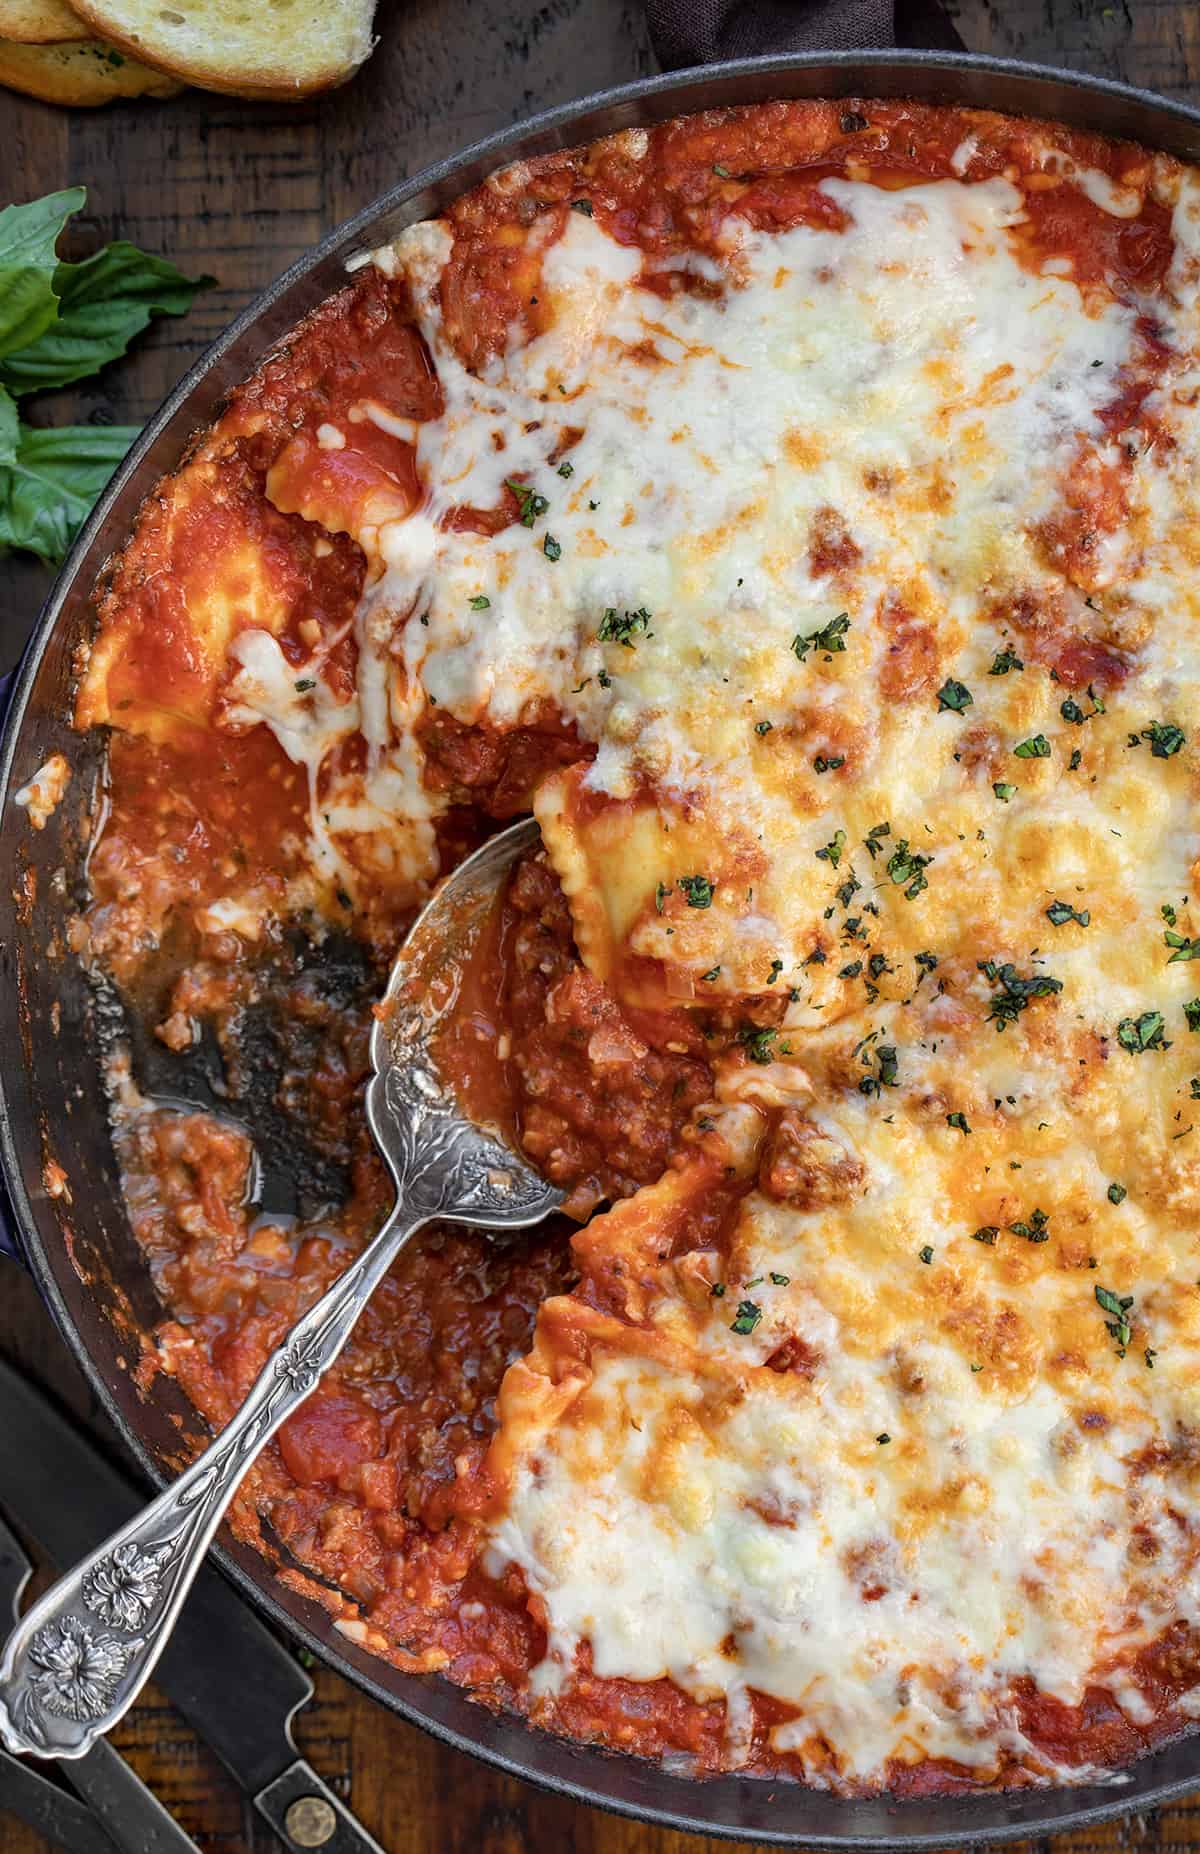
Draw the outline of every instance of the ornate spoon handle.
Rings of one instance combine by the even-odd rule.
[[[151,1675],[210,1542],[244,1473],[280,1425],[302,1402],[342,1348],[369,1297],[407,1240],[431,1215],[410,1203],[397,1207],[362,1254],[297,1323],[284,1346],[269,1359],[237,1414],[207,1449],[175,1482],[52,1588],[26,1613],[10,1638],[0,1668],[0,1737],[11,1752],[77,1759],[121,1719]]]

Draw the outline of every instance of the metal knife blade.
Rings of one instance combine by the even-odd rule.
[[[291,1717],[313,1695],[312,1683],[294,1659],[214,1570],[201,1570],[154,1679],[197,1732],[209,1744],[290,1849],[321,1847],[328,1854],[384,1854],[329,1788],[297,1754],[291,1735]],[[22,1519],[57,1564],[68,1566],[128,1518],[141,1502],[138,1492],[42,1395],[0,1357],[0,1500]],[[317,1814],[331,1824],[322,1841],[294,1839],[278,1811],[280,1780],[286,1777],[290,1805],[299,1773],[304,1796],[325,1805]]]
[[[106,1831],[112,1845],[126,1854],[200,1854],[196,1846],[117,1751],[107,1741],[100,1741],[65,1773],[72,1788],[84,1799],[93,1817],[93,1841],[104,1839],[99,1830]],[[14,1622],[18,1615],[21,1596],[32,1570],[31,1562],[7,1524],[0,1517],[0,1599]],[[10,1772],[14,1794],[21,1794]]]
[[[0,1750],[0,1814],[12,1815],[23,1821],[64,1854],[119,1854],[116,1845],[107,1835],[89,1808],[38,1771],[5,1751]]]

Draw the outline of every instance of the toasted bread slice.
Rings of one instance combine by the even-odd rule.
[[[76,0],[76,9],[94,32],[148,63],[191,84],[231,95],[270,99],[296,98],[345,82],[371,52],[374,0]]]
[[[0,0],[0,39],[34,44],[64,42],[80,39],[85,29],[80,19],[63,0]]]
[[[130,57],[111,45],[91,38],[56,44],[24,44],[0,39],[0,84],[50,103],[93,108],[117,99],[145,96],[164,98],[177,94],[184,86]]]

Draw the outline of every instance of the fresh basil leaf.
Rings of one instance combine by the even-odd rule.
[[[9,394],[0,386],[0,465],[9,462],[15,458],[18,441],[19,428],[17,408]]]
[[[37,429],[21,426],[13,460],[0,464],[0,547],[23,547],[59,565],[99,494],[139,431],[137,427],[84,426]]]
[[[101,367],[125,353],[131,340],[157,315],[181,315],[189,309],[198,290],[210,286],[212,278],[189,279],[167,261],[123,241],[109,245],[79,264],[59,264],[54,273],[54,286],[59,299],[57,320],[33,341],[0,359],[0,380],[18,394],[62,387],[98,372]]]
[[[85,204],[86,189],[74,187],[22,205],[11,205],[0,211],[0,356],[35,342],[54,321],[58,305],[53,281],[58,262],[54,246],[68,218]]]

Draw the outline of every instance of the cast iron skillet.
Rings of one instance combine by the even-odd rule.
[[[99,1059],[105,1016],[65,944],[66,924],[82,893],[88,820],[103,777],[102,743],[69,730],[74,652],[91,630],[90,588],[104,560],[124,540],[142,497],[177,460],[189,435],[215,417],[224,396],[302,316],[344,282],[346,260],[439,210],[501,164],[703,108],[781,98],[860,95],[973,105],[1038,116],[1137,140],[1200,163],[1200,112],[1106,81],[998,60],[934,52],[811,54],[734,63],[642,82],[545,113],[407,181],[327,238],[242,314],[177,387],[121,466],[74,548],[41,617],[14,688],[0,750],[0,1155],[24,1258],[101,1403],[145,1468],[161,1482],[199,1420],[170,1380],[159,1378],[144,1400],[131,1379],[139,1338],[161,1312],[125,1216],[108,1133]],[[1163,1748],[1107,1783],[1071,1789],[907,1800],[845,1800],[784,1783],[730,1776],[699,1782],[621,1755],[563,1743],[507,1717],[495,1718],[441,1678],[403,1675],[341,1637],[322,1608],[277,1582],[258,1553],[224,1534],[218,1557],[235,1582],[275,1623],[403,1717],[509,1773],[649,1822],[783,1846],[801,1843],[888,1851],[928,1849],[1047,1834],[1158,1803],[1200,1785],[1200,1734]],[[75,771],[65,800],[40,834],[7,799],[54,750],[64,753]],[[68,1176],[70,1198],[47,1189],[46,1160],[53,1157]]]

